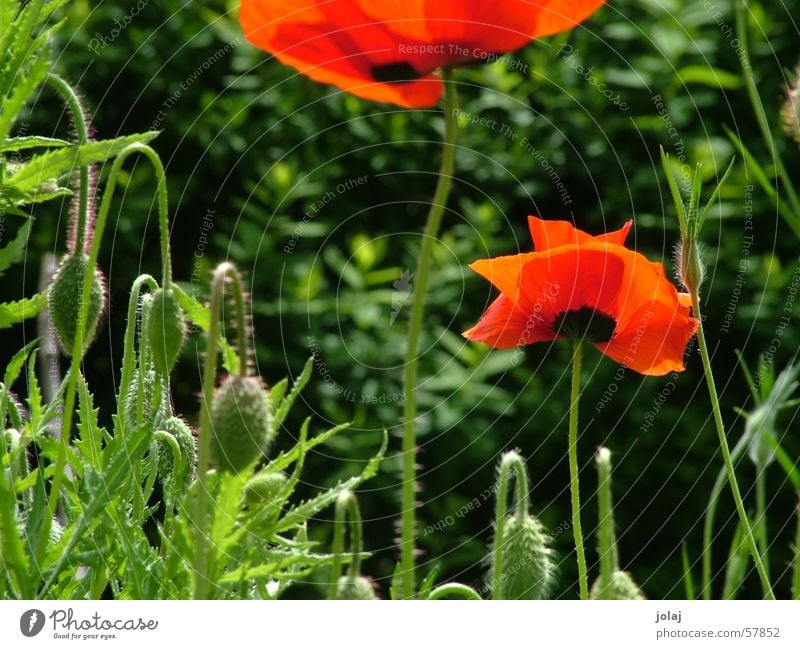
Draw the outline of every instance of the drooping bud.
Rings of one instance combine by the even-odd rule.
[[[147,326],[147,336],[152,352],[154,365],[161,374],[169,374],[176,362],[185,338],[186,329],[184,315],[174,291],[170,289],[159,289],[154,293]]]
[[[600,578],[595,581],[590,592],[590,599],[627,600],[645,600],[645,596],[630,574],[621,570],[616,570],[612,573],[611,582],[608,588],[607,592],[601,594],[602,587]]]
[[[221,471],[241,472],[252,464],[261,456],[266,454],[275,436],[269,394],[259,377],[247,376],[229,376],[216,391],[211,405],[212,439],[212,456]]]
[[[168,387],[159,379],[153,370],[148,370],[143,376],[141,390],[141,414],[140,409],[140,390],[139,379],[140,371],[137,367],[133,373],[125,398],[124,404],[126,420],[132,424],[141,423],[155,430],[164,429],[165,422],[170,415],[170,397]]]
[[[800,145],[800,65],[796,70],[794,81],[787,91],[787,98],[781,112],[782,121],[785,132],[791,137]]]
[[[86,254],[79,252],[65,256],[55,274],[48,292],[48,306],[60,345],[67,355],[72,355],[83,292],[83,284],[89,258]],[[83,349],[88,348],[96,334],[106,301],[106,286],[102,271],[95,267],[87,311],[86,326],[83,338]]]
[[[181,452],[184,469],[182,477],[183,485],[188,486],[194,478],[197,464],[197,446],[195,437],[190,427],[182,418],[175,416],[170,416],[164,422],[162,429],[175,439]],[[168,443],[160,440],[157,442],[158,462],[158,474],[164,484],[171,483],[175,476],[175,460],[172,449]]]
[[[374,588],[370,580],[362,576],[353,577],[346,575],[339,578],[337,584],[336,599],[341,600],[373,600],[377,599]]]
[[[538,519],[529,515],[520,518],[514,515],[507,518],[503,531],[502,545],[503,559],[499,579],[495,580],[492,567],[489,577],[489,584],[498,583],[500,588],[498,599],[509,600],[523,599],[528,600],[545,599],[554,579],[554,567],[552,557],[552,551],[548,546],[547,534]],[[496,535],[492,542],[491,557],[497,552]]]
[[[245,486],[245,503],[251,507],[266,506],[272,504],[285,487],[288,481],[287,475],[282,472],[274,472],[264,473],[262,472],[250,479]]]

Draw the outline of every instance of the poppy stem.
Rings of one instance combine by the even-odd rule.
[[[707,347],[699,298],[697,291],[692,289],[691,294],[694,316],[699,321],[697,334],[699,347],[714,418],[729,485],[733,495],[738,515],[758,573],[762,584],[762,591],[764,598],[774,600],[775,596],[751,526],[746,512],[736,476],[727,438]]]
[[[442,157],[435,194],[431,203],[417,264],[405,358],[403,382],[405,400],[404,409],[404,426],[402,444],[403,471],[402,476],[401,549],[402,599],[410,599],[415,596],[416,480],[416,456],[417,450],[416,429],[417,407],[416,397],[418,361],[417,356],[422,325],[433,250],[440,230],[445,208],[452,184],[455,156],[455,143],[457,134],[456,93],[451,70],[445,67],[443,75],[445,89],[443,110],[445,130]]]
[[[571,388],[568,450],[569,460],[573,532],[578,564],[580,598],[585,601],[589,598],[587,569],[580,516],[579,467],[577,457],[577,441],[582,351],[581,340],[573,339],[572,373]]]

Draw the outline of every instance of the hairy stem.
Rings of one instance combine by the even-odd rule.
[[[570,408],[568,447],[573,532],[578,564],[580,598],[584,600],[588,599],[588,578],[580,515],[579,468],[577,456],[577,441],[579,406],[582,348],[580,340],[573,340],[573,347]]]
[[[502,587],[503,583],[502,579],[504,564],[504,533],[505,529],[509,487],[512,477],[516,479],[515,513],[519,520],[523,520],[529,513],[528,481],[525,463],[518,453],[512,451],[504,455],[501,461],[496,489],[495,533],[492,563],[492,598],[496,600],[503,599]]]

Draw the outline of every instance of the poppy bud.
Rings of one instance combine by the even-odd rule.
[[[245,502],[250,506],[268,505],[274,502],[274,501],[287,484],[287,476],[282,472],[272,472],[268,473],[260,473],[248,481],[245,487]]]
[[[83,283],[89,258],[84,253],[76,253],[65,256],[55,274],[48,292],[48,305],[61,347],[67,355],[71,355],[74,345],[83,290]],[[90,345],[95,336],[106,301],[106,289],[104,276],[99,268],[95,267],[89,301],[85,329],[82,343],[84,350]]]
[[[513,600],[518,599],[542,599],[546,597],[554,576],[554,569],[552,561],[552,550],[548,547],[546,534],[542,525],[535,517],[528,515],[521,519],[515,515],[507,518],[503,530],[502,546],[503,560],[499,581],[500,587],[499,599]],[[497,551],[496,538],[492,543],[492,555]],[[489,584],[494,583],[493,575],[489,574]]]
[[[267,452],[275,436],[269,394],[259,377],[229,376],[216,391],[211,406],[211,418],[213,430],[213,444],[212,455],[218,467],[223,471],[240,472],[246,468]]]
[[[185,322],[183,313],[173,289],[159,289],[154,293],[149,315],[147,336],[153,355],[153,362],[157,370],[163,374],[168,374],[174,366],[184,341],[185,335]]]
[[[124,404],[126,420],[131,423],[141,423],[156,430],[164,428],[165,422],[170,413],[170,397],[168,387],[160,381],[153,370],[149,370],[144,374],[142,396],[143,400],[141,418],[139,416],[139,371],[138,367],[133,373],[125,398]],[[157,405],[153,401],[159,388],[161,392],[160,399]]]
[[[197,463],[197,449],[195,437],[190,427],[182,418],[175,416],[169,416],[164,423],[162,429],[173,436],[179,446],[182,456],[182,462],[185,457],[183,480],[184,486],[188,486],[193,480]],[[173,453],[171,447],[160,439],[157,443],[158,461],[158,473],[163,483],[170,483],[174,477],[175,466]]]
[[[787,92],[787,98],[782,110],[781,115],[785,132],[800,145],[800,66],[797,67],[794,82]]]
[[[373,600],[377,599],[373,586],[370,580],[362,576],[351,577],[346,575],[339,578],[337,584],[336,599],[341,600]]]
[[[590,594],[590,599],[629,600],[642,600],[646,599],[640,588],[635,582],[629,573],[619,570],[615,570],[612,575],[610,584],[607,592],[603,598],[600,595],[601,588],[600,579],[596,580],[593,585]]]
[[[681,242],[676,252],[676,258],[679,276],[679,280],[689,293],[695,295],[697,294],[705,276],[705,270],[701,258],[701,252],[699,244],[695,241],[684,238]]]

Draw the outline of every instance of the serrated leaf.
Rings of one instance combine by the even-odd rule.
[[[35,156],[8,179],[6,186],[20,192],[32,192],[42,185],[66,174],[80,166],[105,162],[117,155],[129,145],[137,143],[146,143],[158,136],[157,131],[126,136],[109,140],[104,140],[81,145],[73,145]]]
[[[10,388],[19,376],[21,371],[24,366],[29,354],[38,343],[39,339],[37,338],[26,345],[15,354],[6,366],[4,377],[4,384]]]
[[[38,136],[25,136],[6,139],[5,142],[0,143],[0,153],[11,151],[19,151],[34,148],[58,148],[71,145],[69,141],[57,138]]]
[[[2,278],[5,271],[21,257],[26,247],[31,226],[31,221],[26,221],[19,229],[15,237],[4,247],[0,251],[0,278]]]
[[[78,399],[79,413],[77,426],[79,433],[79,438],[74,444],[79,450],[83,461],[88,463],[92,466],[99,469],[102,465],[101,452],[102,441],[106,433],[104,429],[100,427],[98,419],[99,408],[94,408],[93,398],[83,375],[79,373],[78,380]]]
[[[37,315],[46,305],[47,299],[45,294],[41,293],[29,298],[25,298],[15,302],[0,303],[0,329],[7,328],[26,320]]]
[[[275,415],[275,419],[276,427],[281,426],[283,422],[288,415],[296,399],[310,380],[314,357],[312,356],[307,361],[301,373],[293,385],[291,390],[281,402],[281,404],[276,408]]]

